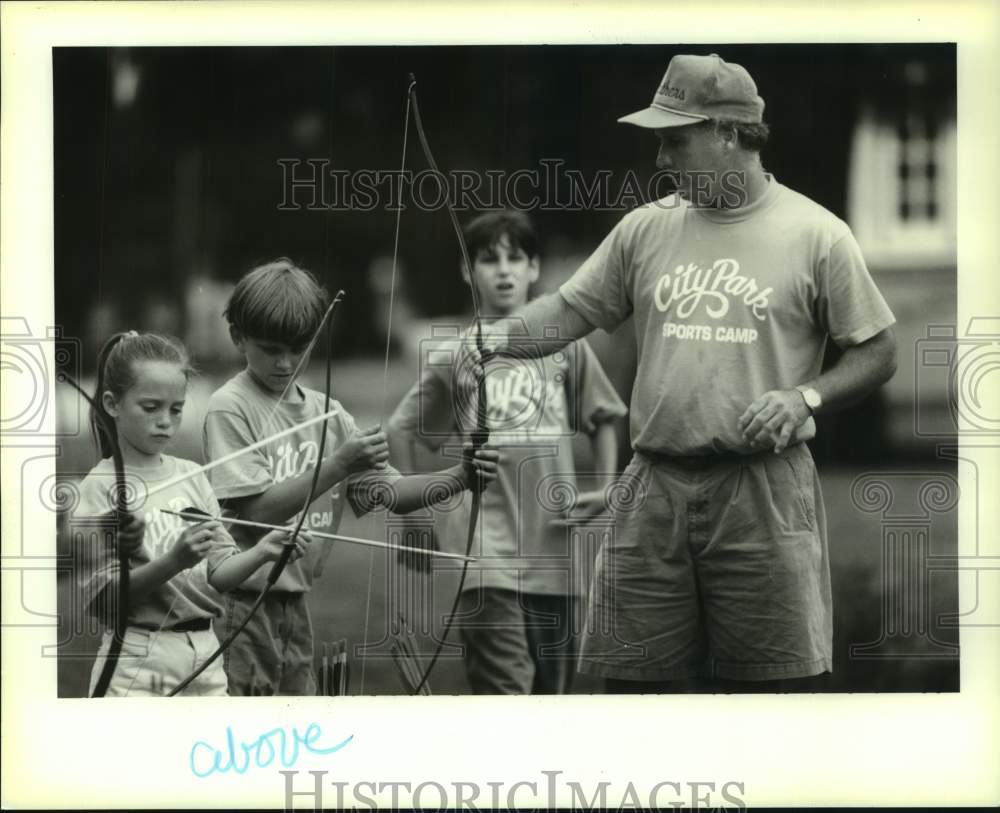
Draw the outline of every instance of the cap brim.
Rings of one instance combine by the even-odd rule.
[[[671,112],[655,107],[650,107],[622,117],[616,120],[620,123],[626,123],[645,128],[657,129],[684,126],[694,124],[708,119],[704,116],[675,112]]]

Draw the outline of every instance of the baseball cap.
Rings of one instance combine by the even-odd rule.
[[[706,55],[678,55],[673,57],[649,107],[618,119],[619,122],[655,129],[688,125],[711,118],[721,118],[750,123],[761,123],[764,104],[750,75],[742,66],[724,61],[716,54]]]

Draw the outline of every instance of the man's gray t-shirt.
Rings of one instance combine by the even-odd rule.
[[[559,292],[570,305],[593,325],[610,331],[634,313],[639,360],[630,406],[633,447],[640,451],[672,455],[703,455],[718,452],[750,452],[737,421],[750,403],[768,390],[789,389],[819,375],[827,334],[842,348],[868,341],[896,320],[873,282],[849,226],[822,207],[769,177],[767,191],[749,206],[731,210],[695,209],[674,195],[628,213]]]

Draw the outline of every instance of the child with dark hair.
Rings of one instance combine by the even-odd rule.
[[[540,269],[540,247],[536,231],[530,218],[522,212],[511,210],[504,210],[497,212],[490,212],[477,216],[465,225],[463,233],[470,256],[474,263],[481,252],[494,252],[502,244],[513,250],[518,260],[523,257],[529,267],[528,279],[531,285],[538,280]]]
[[[211,623],[223,613],[219,593],[231,589],[259,567],[280,557],[286,532],[270,532],[253,548],[241,554],[222,525],[214,519],[193,525],[164,511],[198,510],[217,518],[220,508],[205,476],[196,464],[162,453],[180,425],[188,380],[193,371],[186,351],[179,341],[163,335],[131,332],[115,334],[101,349],[91,425],[103,458],[80,483],[80,500],[74,513],[86,517],[101,516],[114,506],[114,466],[111,457],[115,439],[121,450],[127,484],[138,499],[161,483],[178,480],[138,505],[117,541],[130,556],[128,619],[122,650],[105,696],[143,696],[167,694],[218,648]],[[84,605],[107,619],[110,596],[116,594],[120,567],[114,551],[103,547],[82,552],[87,562],[83,582]],[[227,682],[222,668],[216,665],[206,671],[183,692],[188,695],[227,695]],[[101,673],[111,644],[112,633],[105,633],[92,673],[91,690]],[[115,423],[117,438],[109,437],[98,408]],[[294,557],[300,556],[309,537],[299,538]]]
[[[491,481],[495,476],[498,452],[485,448],[477,451],[468,464],[459,464],[437,474],[402,478],[389,464],[386,437],[379,426],[361,431],[339,401],[324,402],[324,395],[296,383],[312,338],[321,326],[328,296],[312,274],[284,257],[250,270],[238,283],[225,310],[232,340],[246,360],[246,367],[211,396],[204,427],[205,456],[211,461],[336,408],[337,412],[328,420],[324,459],[319,461],[320,436],[315,423],[211,470],[212,483],[218,497],[245,519],[273,524],[293,523],[310,492],[315,466],[320,466],[315,500],[308,506],[303,528],[337,533],[346,500],[358,516],[380,506],[402,514],[466,490],[474,480]],[[286,567],[255,615],[226,652],[225,665],[232,695],[314,695],[312,622],[306,599],[329,554],[330,546],[313,546],[302,560]],[[243,622],[265,584],[268,572],[264,567],[228,596],[227,617],[230,630]],[[255,539],[254,533],[234,528],[232,533],[241,547]]]
[[[553,514],[540,504],[539,492],[576,493],[576,507],[587,514],[604,505],[600,489],[577,493],[572,440],[577,431],[591,440],[599,487],[613,482],[618,453],[614,424],[627,411],[586,342],[578,342],[561,353],[536,362],[496,358],[485,365],[488,426],[492,442],[503,449],[498,486],[483,495],[481,524],[472,553],[481,559],[470,566],[459,604],[459,615],[469,622],[457,624],[465,650],[465,669],[472,691],[479,694],[564,693],[570,691],[574,670],[577,630],[572,629],[582,589],[567,544],[566,530],[552,523]],[[481,214],[466,225],[464,233],[473,267],[462,269],[466,282],[476,289],[484,321],[507,316],[527,302],[541,269],[538,241],[531,219],[519,211]],[[423,363],[421,376],[390,418],[393,456],[403,464],[413,466],[412,440],[437,452],[454,432],[462,433],[475,424],[476,380],[449,368]],[[443,518],[442,547],[464,554],[469,513],[457,510]],[[427,355],[460,357],[453,342],[429,349]]]

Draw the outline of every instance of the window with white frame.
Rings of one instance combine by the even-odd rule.
[[[915,268],[955,264],[956,247],[956,125],[953,114],[940,112],[943,106],[933,103],[923,63],[909,63],[904,74],[907,82],[893,111],[877,109],[873,102],[863,106],[854,134],[849,172],[848,219],[870,265]]]

